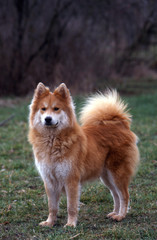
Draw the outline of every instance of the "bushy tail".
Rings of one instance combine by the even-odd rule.
[[[131,120],[131,116],[128,112],[127,110],[127,106],[120,98],[116,90],[109,90],[104,94],[97,94],[87,99],[87,101],[80,114],[80,121],[82,125],[90,125],[105,124],[110,121],[122,121],[125,125],[126,127],[130,127]]]

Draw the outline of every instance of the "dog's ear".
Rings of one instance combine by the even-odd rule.
[[[70,96],[69,90],[68,89],[64,83],[60,84],[55,90],[54,93],[59,94],[62,98],[66,98]]]
[[[33,112],[36,111],[38,103],[39,100],[41,96],[43,97],[49,94],[50,91],[49,88],[45,87],[43,83],[40,82],[37,86],[34,92],[33,98],[31,103],[29,107],[30,109],[31,114],[33,110]]]
[[[57,97],[57,95],[62,98],[62,99],[67,101],[71,106],[73,112],[75,111],[75,107],[71,96],[70,93],[69,89],[68,89],[64,83],[60,84],[55,90],[54,93]]]
[[[38,97],[39,97],[44,94],[49,92],[49,88],[45,87],[45,85],[43,83],[39,82],[36,89],[35,90],[35,96]]]

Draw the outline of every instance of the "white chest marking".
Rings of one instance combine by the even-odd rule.
[[[46,163],[42,161],[40,163],[35,157],[35,163],[39,173],[40,173],[42,180],[48,184],[51,182],[52,185],[54,181],[55,182],[64,182],[65,180],[68,176],[71,169],[71,163],[69,161],[65,160],[59,163],[56,162],[51,164],[51,165]]]

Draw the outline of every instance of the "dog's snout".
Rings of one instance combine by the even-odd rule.
[[[47,116],[45,119],[45,125],[50,126],[57,127],[58,123],[58,121],[55,121],[51,116]]]
[[[47,125],[51,125],[52,123],[52,118],[48,116],[48,117],[45,118],[45,121]]]

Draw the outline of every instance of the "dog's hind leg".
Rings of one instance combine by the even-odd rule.
[[[111,174],[108,170],[104,169],[104,170],[101,176],[101,181],[107,186],[110,191],[113,198],[114,203],[114,207],[113,212],[112,212],[107,215],[107,217],[111,217],[115,215],[119,214],[120,206],[120,199],[119,197],[118,190],[114,182],[113,178]]]
[[[125,218],[128,208],[129,198],[128,188],[129,182],[129,178],[122,176],[120,177],[119,175],[118,177],[112,172],[108,170],[106,170],[101,177],[104,182],[110,190],[113,197],[114,203],[114,208],[113,212],[108,214],[107,216],[110,217],[115,220],[120,221],[124,218]]]
[[[117,184],[118,193],[120,201],[120,206],[119,213],[115,215],[112,216],[113,221],[114,220],[121,221],[124,217],[125,219],[125,217],[127,213],[129,201],[129,197],[128,186],[129,182],[126,178],[126,180],[122,179],[119,179],[119,180],[117,183],[115,179],[116,186]]]

